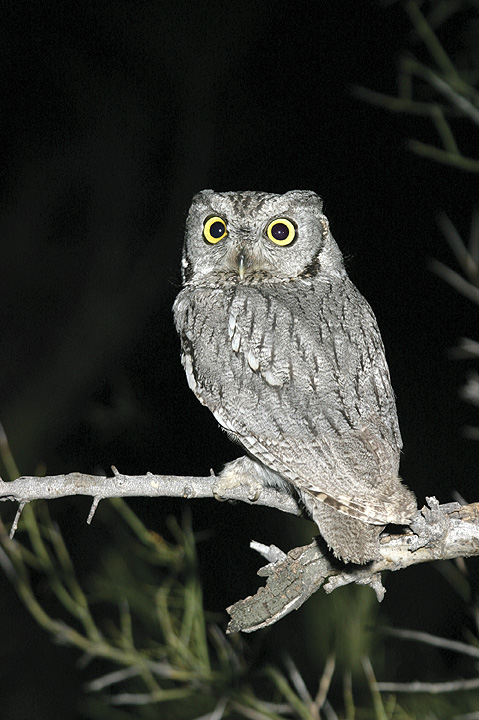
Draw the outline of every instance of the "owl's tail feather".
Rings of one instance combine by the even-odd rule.
[[[380,557],[379,546],[379,535],[384,527],[365,523],[353,517],[342,514],[332,507],[314,500],[310,510],[319,529],[328,546],[335,556],[345,562],[361,563],[361,564],[375,560]]]
[[[302,491],[342,514],[373,525],[400,524],[409,524],[417,510],[417,505],[415,495],[403,485],[399,485],[389,496],[379,492],[371,493],[371,497],[357,495],[353,498],[341,495],[332,496],[322,491],[302,487]]]

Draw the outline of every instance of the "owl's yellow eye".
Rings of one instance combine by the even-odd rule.
[[[225,221],[221,217],[213,216],[205,220],[203,233],[206,241],[211,244],[216,244],[227,235],[227,230]]]
[[[270,240],[277,245],[282,246],[290,245],[294,240],[296,236],[296,227],[290,220],[283,218],[279,218],[270,223],[267,228],[267,235]]]

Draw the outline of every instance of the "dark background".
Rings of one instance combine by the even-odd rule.
[[[398,55],[406,47],[426,59],[401,5],[366,1],[289,3],[267,0],[227,3],[199,0],[192,2],[13,3],[2,18],[0,231],[1,265],[0,415],[21,473],[34,474],[41,465],[50,474],[69,471],[102,472],[114,464],[124,473],[206,474],[239,453],[189,391],[181,367],[170,307],[178,290],[183,224],[192,194],[202,188],[267,190],[312,189],[322,196],[335,238],[347,259],[348,273],[375,310],[386,348],[404,441],[402,475],[422,504],[427,494],[449,502],[455,489],[469,501],[476,500],[478,446],[461,435],[464,424],[477,424],[477,414],[457,397],[469,366],[446,355],[459,336],[477,337],[477,310],[427,269],[428,257],[455,264],[435,220],[444,211],[466,238],[477,197],[477,177],[418,158],[405,149],[407,137],[437,143],[435,132],[427,120],[391,114],[358,100],[351,92],[357,84],[395,95]],[[1,644],[6,680],[3,717],[46,717],[63,717],[83,678],[74,665],[77,653],[53,647],[22,610],[4,579],[0,579],[4,617],[12,617]],[[269,511],[200,501],[192,504],[194,527],[213,531],[211,539],[200,552],[207,608],[217,611],[256,588],[249,538],[290,548],[309,533]],[[461,637],[463,618],[432,569],[424,568],[391,580],[385,606],[394,623]],[[83,527],[88,503],[76,498],[58,506],[58,522],[72,538],[91,546],[90,564],[101,551],[93,531]],[[162,531],[166,513],[181,514],[182,501],[135,501],[131,503],[151,528]],[[479,42],[469,11],[447,26],[444,42],[452,55],[465,45],[464,27],[469,26],[468,44]],[[274,643],[299,643],[302,610],[275,632]],[[452,126],[464,152],[474,151],[474,140],[464,120]],[[64,698],[57,684],[55,707],[47,689],[60,663],[66,676]]]

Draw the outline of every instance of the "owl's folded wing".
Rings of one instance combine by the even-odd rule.
[[[303,296],[259,291],[237,292],[229,304],[229,339],[234,353],[229,352],[224,371],[231,374],[230,391],[223,382],[220,397],[212,404],[206,401],[220,423],[235,436],[248,452],[285,477],[303,491],[349,515],[376,524],[405,522],[415,510],[414,498],[397,477],[401,442],[392,389],[382,343],[374,316],[368,305],[348,280],[340,292],[310,286]]]

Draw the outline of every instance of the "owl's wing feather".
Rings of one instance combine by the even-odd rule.
[[[407,522],[415,508],[413,497],[397,477],[401,442],[392,390],[381,338],[372,310],[346,276],[328,280],[262,285],[243,285],[206,292],[199,289],[185,288],[184,311],[176,314],[183,341],[184,361],[190,368],[190,384],[201,401],[211,409],[220,424],[236,436],[249,453],[287,479],[302,491],[348,515],[370,523]],[[192,340],[202,334],[201,348]]]

